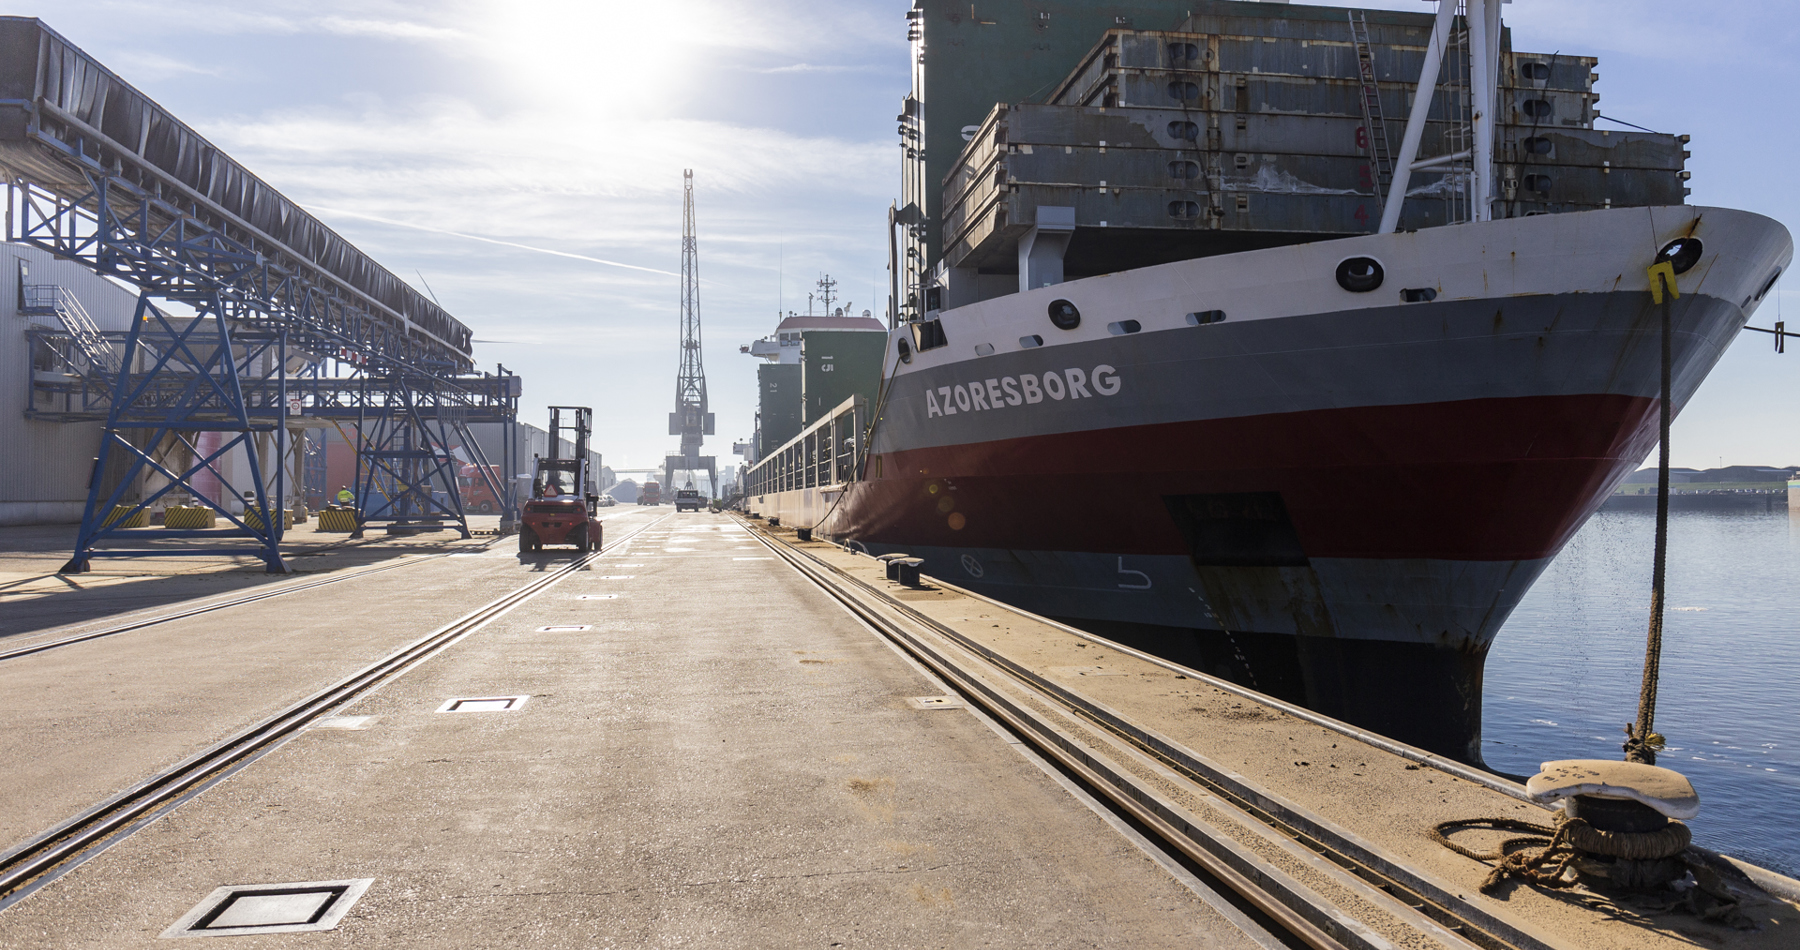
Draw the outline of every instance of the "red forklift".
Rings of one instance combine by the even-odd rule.
[[[539,552],[545,545],[573,545],[580,554],[601,548],[603,527],[597,517],[598,498],[589,461],[588,445],[592,424],[592,409],[587,407],[552,406],[550,410],[549,455],[536,457],[531,497],[523,507],[519,532],[520,554]],[[561,449],[565,432],[574,447],[573,457],[562,457]]]

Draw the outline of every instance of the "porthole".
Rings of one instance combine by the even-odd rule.
[[[1080,325],[1081,317],[1079,310],[1072,302],[1064,299],[1057,299],[1048,306],[1048,314],[1052,323],[1061,330],[1074,330]]]
[[[1406,288],[1401,291],[1403,301],[1411,303],[1434,301],[1437,295],[1437,289],[1427,287],[1425,288]]]
[[[1553,182],[1551,176],[1540,174],[1531,174],[1523,177],[1522,185],[1525,190],[1542,194],[1548,194],[1551,189]]]
[[[1677,275],[1685,273],[1697,263],[1703,251],[1703,246],[1699,239],[1691,237],[1684,237],[1671,242],[1663,247],[1656,257],[1655,263],[1669,262]]]
[[[1520,143],[1521,150],[1528,154],[1535,155],[1551,155],[1554,146],[1549,138],[1538,136],[1524,138]]]
[[[1168,213],[1170,217],[1185,220],[1197,218],[1200,214],[1200,205],[1195,201],[1177,201],[1168,203]]]
[[[1199,88],[1197,84],[1191,82],[1177,81],[1168,82],[1167,90],[1170,97],[1177,100],[1186,101],[1197,100],[1199,96]]]
[[[910,364],[912,360],[912,349],[908,339],[902,338],[897,341],[897,350],[899,358],[902,363]]]
[[[1197,141],[1199,134],[1199,127],[1197,123],[1189,121],[1173,121],[1168,124],[1168,136],[1174,139],[1190,141]]]
[[[1519,67],[1520,76],[1526,80],[1541,81],[1549,79],[1551,72],[1549,65],[1542,62],[1524,62]]]
[[[1224,321],[1226,317],[1224,310],[1214,310],[1191,312],[1186,315],[1186,322],[1191,326],[1200,326]]]
[[[1198,179],[1200,175],[1200,166],[1195,162],[1191,161],[1177,160],[1168,163],[1168,172],[1170,177],[1178,179]]]
[[[1168,54],[1171,67],[1184,68],[1186,64],[1200,58],[1200,51],[1197,45],[1192,43],[1170,43],[1168,47]]]
[[[1369,257],[1355,257],[1341,261],[1336,270],[1336,280],[1343,289],[1351,292],[1362,293],[1372,291],[1381,286],[1384,278],[1384,272],[1380,263]]]
[[[1521,111],[1528,117],[1536,119],[1550,118],[1554,111],[1552,104],[1548,101],[1543,99],[1527,99],[1520,104]]]
[[[1110,323],[1107,328],[1109,333],[1113,335],[1120,335],[1135,334],[1141,330],[1141,323],[1136,320],[1124,320]]]
[[[1018,342],[1021,348],[1035,348],[1043,345],[1043,340],[1041,336],[1033,334],[1020,337]]]
[[[975,346],[974,351],[977,356],[990,356],[994,351],[994,346],[990,343],[982,343]]]

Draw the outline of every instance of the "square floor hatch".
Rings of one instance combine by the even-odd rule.
[[[957,709],[964,708],[964,703],[958,698],[951,696],[908,697],[908,703],[915,708],[923,710],[948,709]]]
[[[437,713],[460,713],[514,711],[521,707],[529,699],[527,695],[496,697],[467,697],[450,699],[437,709]]]
[[[348,880],[262,885],[232,885],[218,888],[163,933],[162,938],[242,935],[264,933],[316,932],[334,929],[372,883],[373,879]]]

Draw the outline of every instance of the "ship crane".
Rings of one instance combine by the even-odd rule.
[[[681,353],[677,380],[675,410],[669,417],[669,434],[680,437],[679,455],[666,456],[664,486],[676,486],[676,472],[687,473],[688,479],[684,484],[691,486],[694,473],[703,470],[707,473],[709,495],[716,494],[718,485],[714,457],[698,455],[704,436],[714,435],[714,413],[709,412],[701,349],[701,324],[697,295],[698,276],[692,169],[684,171],[684,223],[681,280]]]

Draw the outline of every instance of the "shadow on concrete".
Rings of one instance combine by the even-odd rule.
[[[262,561],[251,557],[183,556],[173,552],[207,545],[205,540],[140,538],[121,540],[119,546],[170,550],[173,556],[123,559],[94,559],[90,573],[60,576],[57,571],[67,559],[77,529],[73,524],[0,528],[0,641],[56,628],[97,624],[135,611],[173,607],[193,600],[353,570],[408,556],[484,550],[497,539],[480,535],[463,541],[455,531],[393,536],[374,532],[358,541],[341,534],[322,534],[303,529],[292,532],[282,549],[293,574],[269,575]]]

